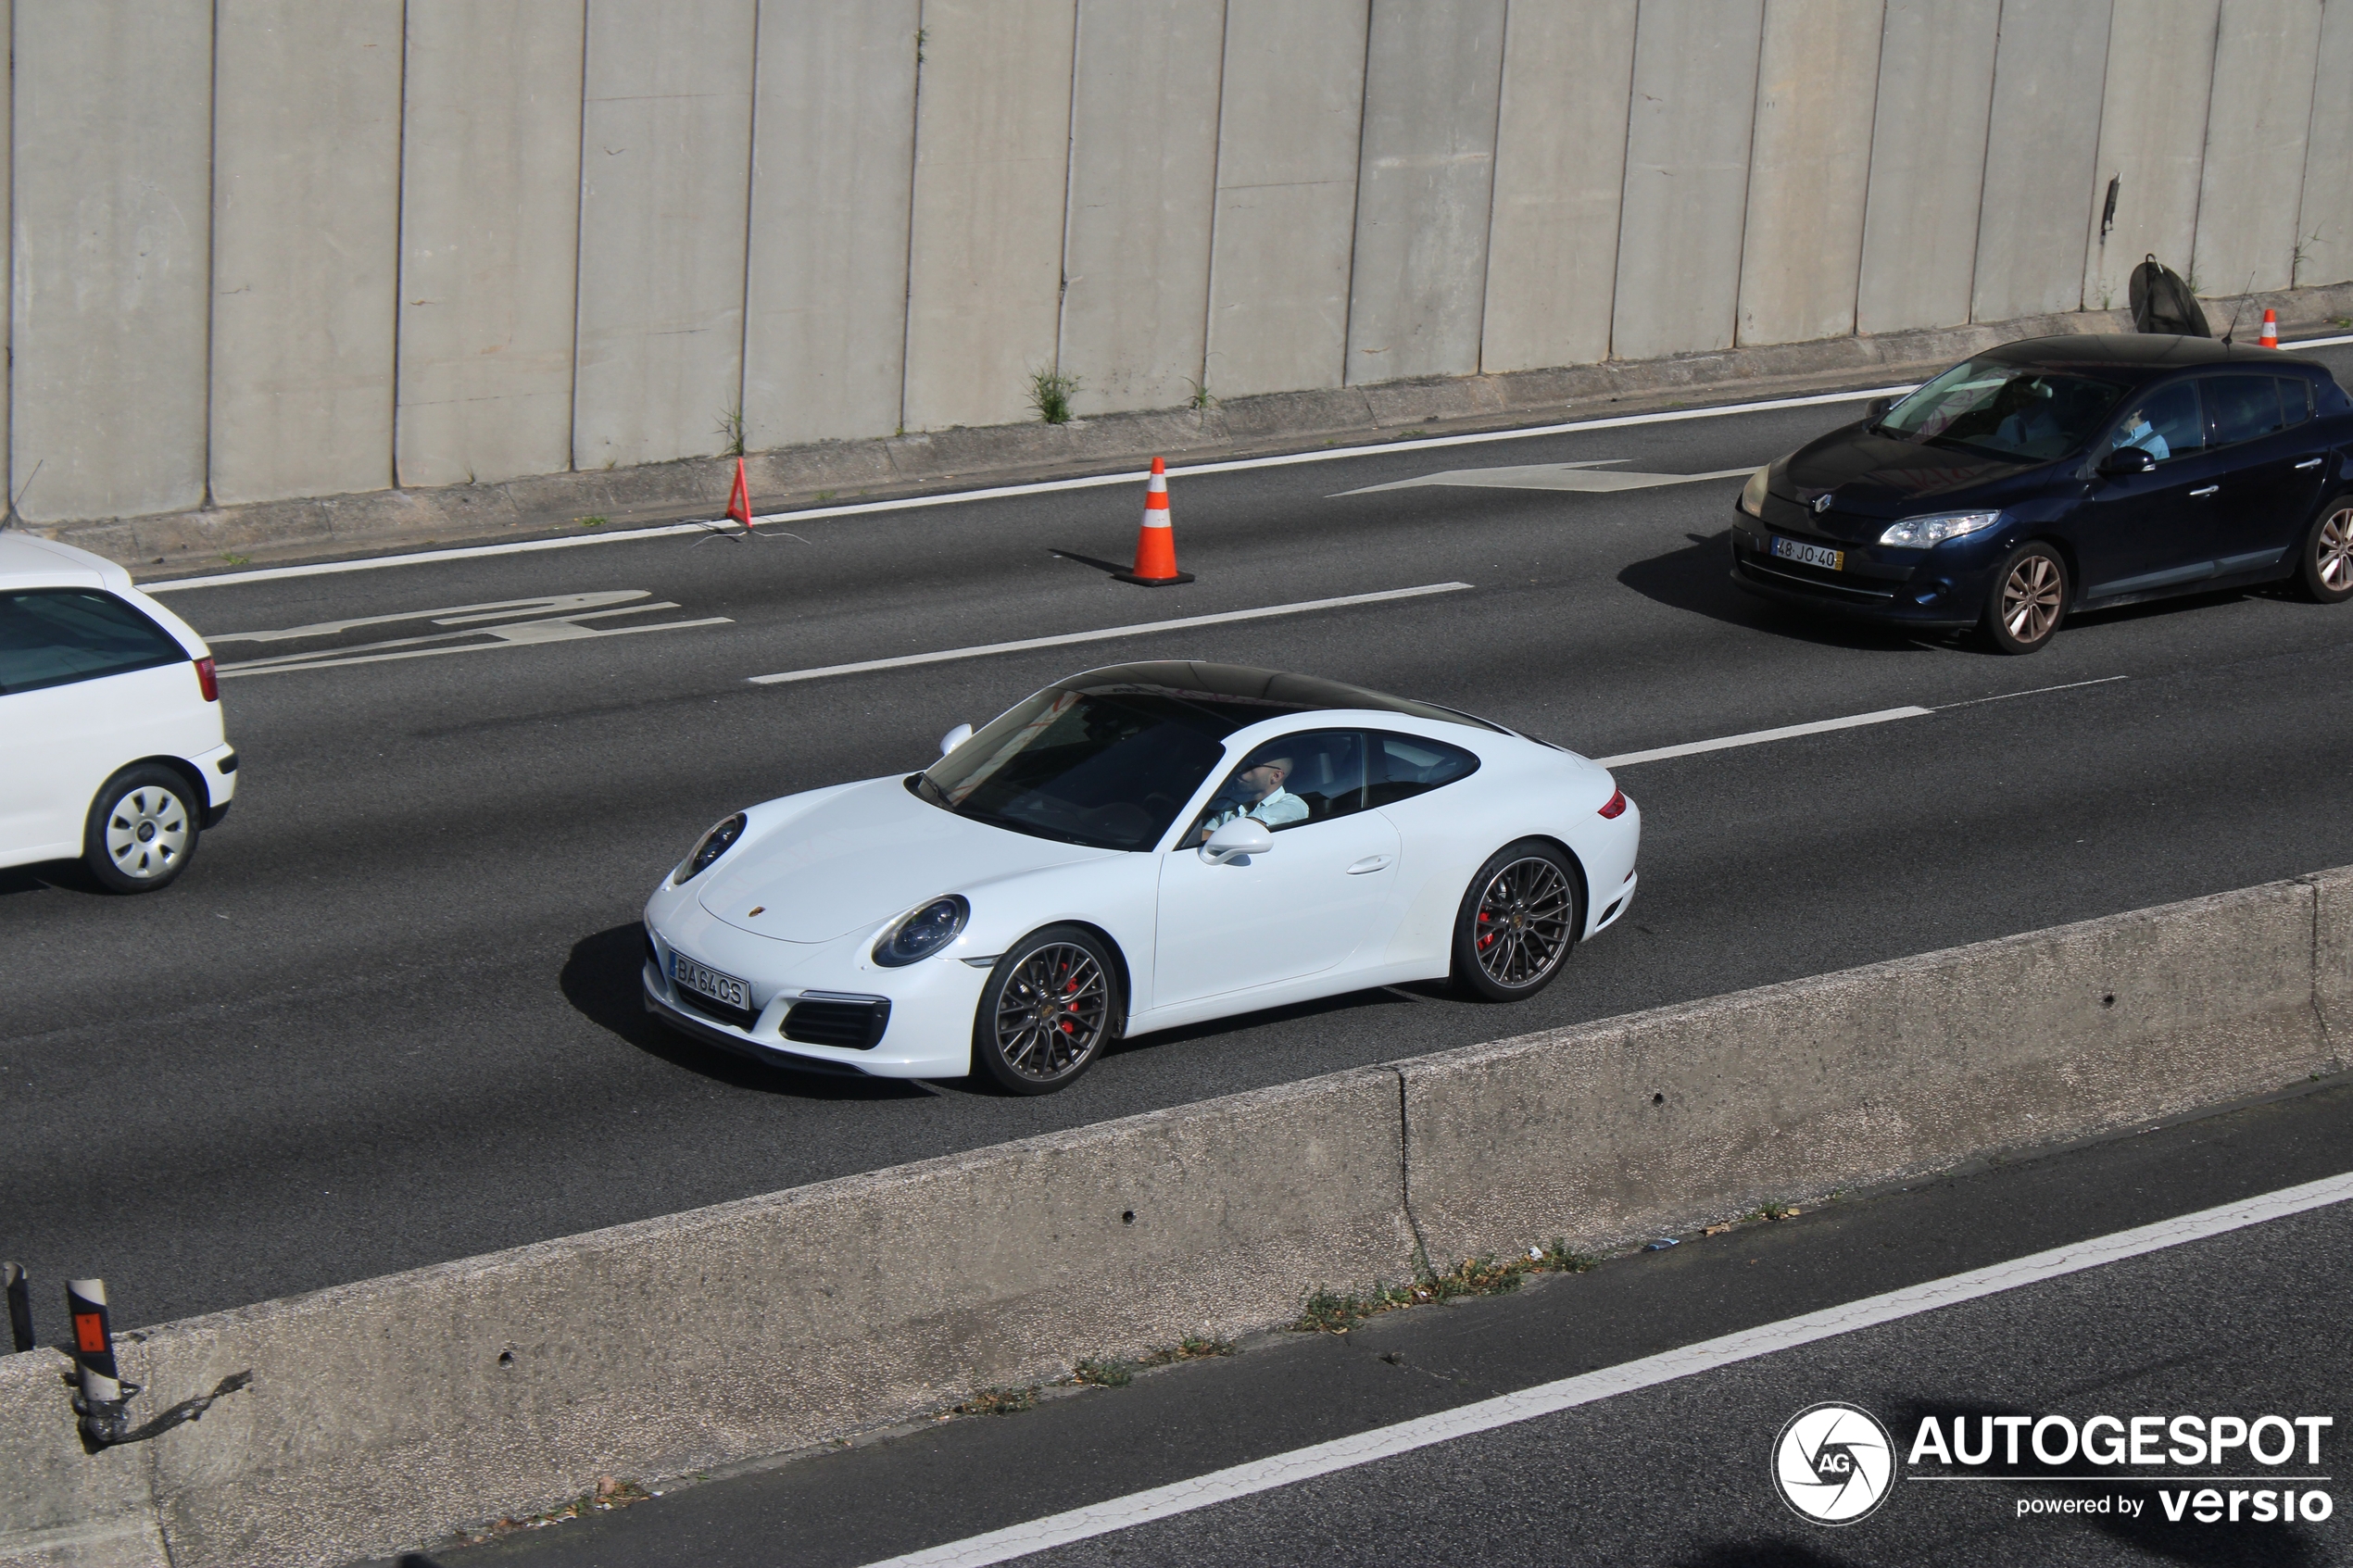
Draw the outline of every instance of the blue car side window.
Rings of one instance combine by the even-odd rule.
[[[2202,381],[2209,445],[2221,446],[2259,438],[2285,428],[2279,382],[2271,376],[2239,374],[2207,377]]]
[[[2205,436],[2197,387],[2193,383],[2178,383],[2133,401],[2109,439],[2109,450],[2135,447],[2148,451],[2160,463],[2204,449]]]

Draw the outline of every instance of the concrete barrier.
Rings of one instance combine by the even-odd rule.
[[[2353,1038],[2353,868],[2341,868],[2311,877],[2316,897],[2313,943],[2314,1004],[2334,1048],[2343,1056]]]
[[[2290,882],[1421,1059],[1403,1065],[1409,1188],[1419,1229],[1433,1258],[1474,1255],[1562,1234],[1587,1249],[1603,1249],[1777,1200],[1886,1181],[1995,1150],[2082,1136],[2280,1086],[2335,1066],[2316,1007],[2311,952],[2316,886]]]
[[[334,1563],[443,1536],[460,1523],[546,1507],[587,1489],[598,1474],[674,1474],[797,1446],[951,1402],[975,1387],[1062,1374],[1073,1355],[1130,1352],[1198,1332],[1233,1334],[1295,1311],[1299,1279],[1391,1272],[1411,1248],[1403,1215],[1395,1075],[1378,1068],[1126,1120],[183,1321],[120,1347],[125,1376],[144,1384],[139,1420],[250,1368],[256,1380],[191,1425],[91,1458],[75,1437],[55,1351],[0,1358],[0,1565],[64,1568]]]
[[[1230,1334],[1288,1319],[1306,1286],[1401,1277],[1414,1265],[1561,1236],[1592,1250],[1779,1198],[1796,1198],[2222,1103],[2341,1069],[2353,1006],[2353,867],[2288,882],[1197,1104],[175,1323],[124,1339],[124,1375],[144,1384],[134,1420],[253,1373],[196,1424],[91,1456],[75,1436],[55,1350],[0,1359],[0,1568],[292,1568],[392,1552],[483,1519],[544,1509],[586,1491],[600,1474],[654,1478],[799,1447],[943,1407],[975,1386],[1053,1377],[1083,1355],[1129,1355],[1197,1331]]]

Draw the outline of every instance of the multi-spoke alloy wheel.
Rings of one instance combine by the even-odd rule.
[[[2309,596],[2324,603],[2340,602],[2353,596],[2353,505],[2339,501],[2316,522],[2301,562],[2302,583]]]
[[[983,996],[975,1041],[975,1062],[1002,1086],[1021,1094],[1043,1094],[1064,1086],[1087,1068],[1112,1030],[1116,1014],[1116,993],[1109,958],[1090,935],[1069,927],[1038,933],[999,961]]]
[[[190,787],[179,776],[158,766],[145,765],[128,770],[108,782],[94,802],[85,834],[84,863],[101,883],[118,892],[141,892],[161,887],[175,878],[194,851],[200,826],[189,804]]]
[[[1531,995],[1552,978],[1580,932],[1582,913],[1575,876],[1559,848],[1541,841],[1522,841],[1498,853],[1480,870],[1464,901],[1456,935],[1454,962],[1456,980],[1488,999],[1505,1000]]]
[[[2036,651],[2050,639],[2064,614],[2067,598],[2066,571],[2061,560],[2047,546],[2029,545],[2013,555],[1997,571],[1997,586],[1986,615],[1986,631],[1994,646],[2004,653],[2020,654]]]

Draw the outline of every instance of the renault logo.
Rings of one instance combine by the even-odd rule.
[[[1827,511],[1832,504],[1834,492],[1825,492],[1815,499],[1811,504],[1813,512],[1819,514]]]

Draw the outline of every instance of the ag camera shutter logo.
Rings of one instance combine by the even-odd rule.
[[[1799,1412],[1783,1426],[1773,1449],[1774,1477],[1782,1499],[1794,1512],[1814,1523],[1835,1526],[1856,1523],[1879,1509],[1892,1487],[1894,1469],[1892,1440],[1886,1428],[1873,1416],[1857,1407],[1834,1401],[1816,1404]]]

